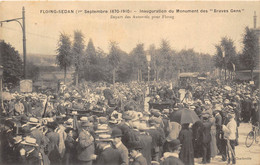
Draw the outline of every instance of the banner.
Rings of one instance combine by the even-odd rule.
[[[21,80],[20,83],[20,92],[23,93],[31,93],[32,91],[32,80],[26,79],[28,80]]]

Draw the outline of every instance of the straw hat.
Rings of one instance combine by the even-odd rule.
[[[36,143],[36,139],[28,136],[26,137],[25,137],[24,141],[21,142],[21,144],[33,146],[35,146],[35,147],[39,145]]]

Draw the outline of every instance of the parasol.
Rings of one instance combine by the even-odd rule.
[[[191,110],[185,109],[180,109],[182,110],[175,111],[171,114],[169,118],[170,118],[170,121],[172,121],[176,122],[180,124],[189,123],[195,123],[195,122],[200,120],[196,113],[194,113],[196,112]]]

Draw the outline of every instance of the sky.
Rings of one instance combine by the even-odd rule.
[[[128,53],[139,43],[143,43],[147,50],[152,43],[158,48],[162,39],[168,40],[172,49],[179,51],[183,49],[193,49],[197,52],[202,53],[214,54],[216,50],[215,45],[220,43],[222,37],[227,37],[233,40],[238,52],[243,48],[242,41],[246,26],[253,28],[253,21],[254,11],[256,11],[257,19],[257,28],[260,24],[260,1],[254,1],[249,2],[241,1],[231,1],[227,2],[215,1],[203,1],[191,2],[167,1],[163,2],[153,1],[133,1],[115,2],[117,1],[89,2],[53,2],[47,1],[39,2],[22,1],[24,2],[0,2],[0,21],[8,19],[19,18],[22,14],[22,7],[25,7],[26,26],[27,54],[36,54],[55,55],[58,41],[60,33],[67,33],[73,41],[73,32],[76,30],[81,30],[85,38],[85,46],[91,37],[96,48],[99,47],[108,53],[109,49],[109,41],[116,41],[120,48]],[[0,29],[0,39],[10,44],[22,54],[22,32],[21,28],[17,22],[3,23]],[[46,13],[46,10],[73,10],[75,14]],[[109,13],[97,14],[90,14],[83,12],[86,10],[107,10]],[[167,13],[140,13],[140,10],[160,10],[167,10]],[[176,9],[185,10],[198,10],[198,13],[176,13]],[[134,16],[149,16],[149,18],[133,18]],[[111,13],[113,9],[119,10],[121,13]],[[131,13],[122,13],[122,10],[129,10]],[[163,14],[171,18],[162,18]],[[126,15],[131,16],[131,18],[125,18]],[[161,18],[151,19],[153,16]],[[124,18],[114,19],[121,16]],[[77,14],[76,11],[83,11]],[[174,10],[174,14],[169,12]]]

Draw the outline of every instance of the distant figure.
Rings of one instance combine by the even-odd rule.
[[[192,140],[193,138],[192,134],[192,130],[190,129],[189,128],[189,123],[182,125],[182,130],[180,131],[178,139],[179,139],[182,145],[181,150],[179,154],[180,161],[181,159],[185,165],[194,165],[194,153]]]

